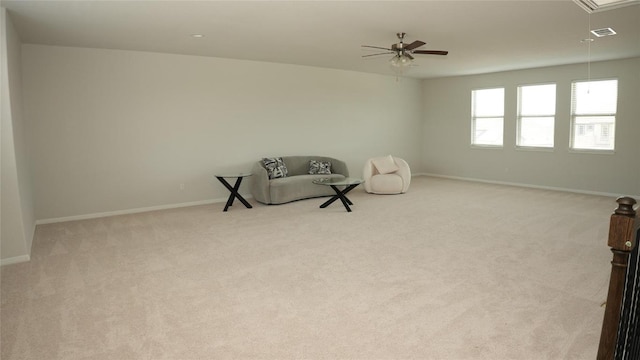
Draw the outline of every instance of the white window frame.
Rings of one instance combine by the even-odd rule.
[[[557,94],[557,84],[552,82],[548,83],[519,85],[517,88],[517,111],[516,128],[517,126],[516,135],[516,148],[533,149],[542,149],[546,150],[553,149],[555,145],[555,122],[556,116]],[[532,115],[522,114],[523,109],[522,108],[522,90],[527,87],[546,86],[554,85],[554,94],[553,113],[543,113]],[[551,144],[547,145],[541,144],[522,144],[522,121],[523,119],[538,118],[551,118],[553,123],[550,136],[551,136]]]
[[[490,88],[473,89],[471,92],[471,146],[481,148],[503,148],[504,144],[504,124],[505,102],[505,87],[494,87]],[[476,113],[476,93],[482,91],[486,91],[488,90],[502,90],[502,106],[501,113],[489,114],[478,116]],[[476,138],[476,123],[478,119],[501,119],[502,135],[500,144],[480,143]]]
[[[570,151],[581,152],[611,153],[615,152],[615,138],[617,118],[617,107],[619,88],[619,80],[616,78],[607,78],[603,79],[579,80],[572,81],[571,86],[571,126],[569,143],[570,143]],[[577,83],[596,83],[603,81],[616,81],[616,106],[614,112],[596,112],[576,114],[576,106],[577,102],[576,95],[576,89],[575,87]],[[575,132],[582,133],[581,129],[584,129],[584,133],[594,133],[595,144],[602,144],[602,127],[591,124],[577,124],[577,118],[587,118],[590,117],[613,117],[613,124],[605,124],[607,127],[607,132],[612,134],[612,141],[611,148],[604,148],[595,146],[591,147],[576,147],[575,143]]]

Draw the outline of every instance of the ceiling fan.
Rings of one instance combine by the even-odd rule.
[[[398,68],[410,66],[414,59],[413,55],[419,54],[438,55],[447,55],[449,51],[435,50],[416,50],[427,43],[417,40],[409,44],[404,44],[404,38],[406,34],[403,32],[401,33],[397,33],[397,37],[399,38],[400,42],[396,44],[392,44],[390,48],[380,47],[376,46],[362,45],[363,48],[367,48],[387,50],[384,52],[374,54],[364,55],[361,57],[369,57],[392,54],[394,55],[390,60],[391,65]]]

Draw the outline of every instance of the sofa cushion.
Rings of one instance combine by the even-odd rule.
[[[281,157],[276,157],[272,158],[263,158],[263,163],[267,171],[269,179],[271,179],[287,177],[288,173],[287,167]]]
[[[398,166],[391,155],[375,158],[374,157],[371,161],[376,168],[380,174],[387,174],[395,172],[399,170]]]
[[[327,178],[338,180],[346,178],[340,174],[318,175],[309,175],[307,174],[275,179],[270,181],[270,193],[271,203],[278,204],[285,203],[297,200],[318,197],[336,195],[331,186],[313,184],[313,180],[317,180]]]
[[[309,174],[331,174],[331,162],[327,161],[320,161],[311,159],[309,163]]]

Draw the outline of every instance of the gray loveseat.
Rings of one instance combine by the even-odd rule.
[[[288,171],[288,176],[281,178],[269,179],[268,173],[262,160],[256,162],[253,167],[251,181],[251,192],[255,200],[261,203],[268,204],[280,204],[303,199],[318,197],[335,195],[335,192],[329,186],[317,185],[312,183],[313,180],[326,178],[332,178],[343,179],[349,176],[348,170],[345,162],[333,158],[320,156],[283,156],[282,159],[285,164]],[[327,161],[331,163],[331,174],[309,174],[310,160],[323,161]]]

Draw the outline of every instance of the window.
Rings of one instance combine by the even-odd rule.
[[[553,148],[554,144],[555,111],[556,103],[556,84],[546,84],[542,85],[518,86],[518,101],[517,136],[516,145],[524,147],[532,147]]]
[[[489,146],[503,146],[504,101],[504,88],[496,88],[492,89],[472,90],[472,145]]]
[[[615,123],[617,107],[617,80],[599,80],[597,81],[577,81],[572,84],[572,123],[571,148],[581,150],[614,150],[615,138]]]

